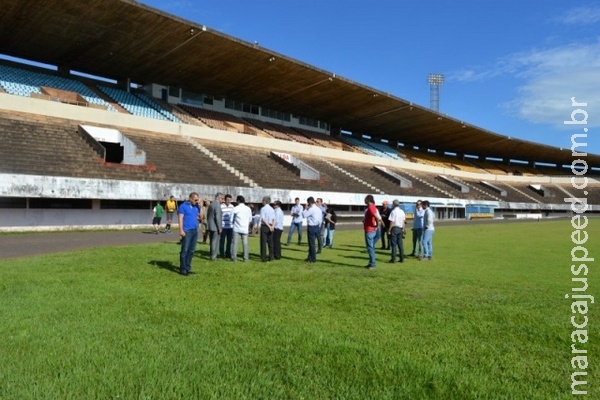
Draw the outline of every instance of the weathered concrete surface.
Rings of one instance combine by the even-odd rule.
[[[145,231],[112,231],[90,232],[64,232],[42,233],[12,234],[0,235],[0,259],[4,259],[64,252],[106,246],[122,246],[143,243],[170,242],[176,243],[180,238],[176,232],[172,234],[155,234],[149,230]]]

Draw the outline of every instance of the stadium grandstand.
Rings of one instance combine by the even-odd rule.
[[[130,227],[148,224],[152,201],[165,201],[171,194],[182,201],[192,190],[207,198],[218,192],[244,195],[248,202],[259,203],[265,194],[289,207],[295,197],[316,196],[337,207],[340,216],[359,217],[365,194],[374,194],[377,201],[398,199],[410,217],[416,199],[429,199],[439,219],[512,218],[566,216],[578,196],[571,182],[572,149],[561,149],[497,134],[291,58],[130,0],[47,0],[33,6],[26,0],[4,0],[0,13],[0,209],[1,230],[68,229],[87,227]],[[600,155],[586,154],[588,213],[600,211]]]

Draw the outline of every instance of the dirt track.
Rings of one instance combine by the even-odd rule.
[[[54,253],[103,246],[115,246],[144,243],[171,242],[179,240],[177,233],[157,235],[149,231],[109,231],[75,232],[27,233],[4,234],[0,235],[0,259],[5,259]],[[501,220],[477,220],[473,221],[459,220],[444,220],[435,222],[438,227],[469,224],[524,223],[539,223],[535,220]],[[360,229],[360,225],[353,224],[349,225],[340,225],[337,229],[342,230]],[[549,219],[542,222],[556,219]]]

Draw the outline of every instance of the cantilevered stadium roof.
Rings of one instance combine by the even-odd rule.
[[[574,160],[571,151],[525,141],[494,133],[422,107],[405,100],[241,40],[130,0],[4,0],[0,9],[0,53],[119,80],[128,78],[137,83],[156,83],[184,88],[200,93],[210,94],[293,114],[318,119],[345,130],[396,140],[404,144],[458,153],[552,163],[569,164]],[[589,155],[586,159],[590,166],[600,166],[600,155]]]

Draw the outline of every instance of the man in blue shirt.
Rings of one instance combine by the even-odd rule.
[[[411,253],[409,256],[417,257],[421,257],[423,254],[422,242],[423,226],[423,221],[425,210],[423,209],[421,200],[418,200],[415,205],[412,233],[412,240],[413,248]]]
[[[180,262],[180,273],[184,276],[188,276],[191,272],[191,262],[194,254],[198,236],[198,220],[200,213],[199,196],[196,192],[192,192],[189,196],[189,200],[181,204],[178,209],[178,216],[179,228],[181,239]]]
[[[303,207],[300,203],[300,200],[297,196],[295,199],[295,204],[291,210],[291,215],[292,219],[288,236],[287,241],[287,245],[290,245],[293,233],[296,231],[298,232],[298,245],[301,245],[302,239],[302,230],[303,216],[302,218]]]

